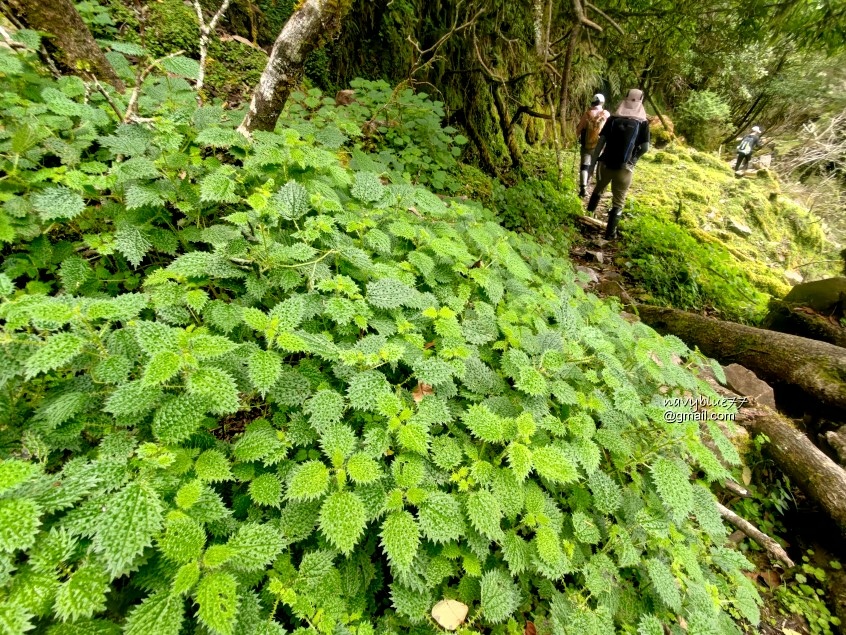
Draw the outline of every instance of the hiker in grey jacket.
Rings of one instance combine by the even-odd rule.
[[[762,145],[760,137],[761,131],[758,126],[754,126],[749,134],[742,138],[737,148],[737,158],[735,166],[735,172],[739,172],[747,168],[751,157],[754,151]]]

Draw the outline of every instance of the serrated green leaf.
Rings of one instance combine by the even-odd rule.
[[[71,333],[63,333],[52,334],[38,351],[28,358],[25,363],[27,380],[41,373],[49,372],[67,364],[82,351],[85,341],[80,337]]]
[[[221,415],[233,413],[239,409],[240,405],[237,387],[231,375],[221,369],[212,367],[205,367],[197,370],[189,377],[188,386],[189,392],[202,400],[203,407],[215,414]]]
[[[26,550],[34,545],[41,521],[40,519],[41,511],[39,507],[34,501],[27,499],[6,498],[0,500],[0,551],[7,553],[12,553],[18,550]]]
[[[578,472],[574,464],[562,449],[554,446],[547,446],[535,450],[532,457],[532,461],[534,468],[538,475],[554,483],[565,484],[574,481],[578,479]]]
[[[406,571],[410,569],[420,544],[419,528],[412,515],[406,511],[400,511],[389,514],[382,525],[381,542],[391,564],[401,571]]]
[[[234,577],[228,573],[220,571],[208,574],[200,581],[196,594],[196,600],[198,605],[197,616],[201,624],[205,625],[214,635],[233,635],[237,615],[239,600],[237,592],[237,583]]]
[[[106,594],[110,588],[108,575],[101,565],[95,562],[83,565],[71,574],[69,578],[61,584],[56,594],[55,609],[56,614],[62,621],[75,621],[81,618],[90,617],[105,608],[106,602]]]
[[[490,540],[502,540],[503,534],[500,524],[502,517],[502,510],[498,500],[489,490],[480,490],[468,494],[466,505],[468,517],[474,529]]]
[[[146,598],[130,612],[124,627],[124,635],[149,635],[154,632],[158,635],[179,635],[181,630],[184,617],[184,601],[179,595],[175,595],[165,591],[157,591]]]
[[[249,490],[250,496],[255,503],[262,506],[277,507],[280,505],[282,496],[282,485],[278,477],[274,474],[270,473],[266,473],[255,478],[249,485]]]
[[[283,218],[291,220],[297,219],[308,213],[310,206],[308,191],[300,184],[295,181],[289,181],[286,185],[279,189],[275,195],[271,197],[270,204],[277,210]]]
[[[360,539],[367,521],[365,506],[359,497],[351,492],[334,492],[323,502],[319,518],[319,525],[322,533],[326,536],[330,543],[346,555],[351,552]]]
[[[187,439],[201,427],[205,414],[205,399],[202,395],[181,394],[169,398],[161,404],[154,414],[152,430],[157,439],[166,444],[175,444]]]
[[[419,507],[418,517],[420,526],[424,536],[435,543],[444,543],[457,540],[466,533],[466,527],[462,510],[458,501],[450,494],[443,492],[431,492]]]
[[[159,495],[146,484],[138,481],[133,481],[111,497],[105,510],[96,521],[96,533],[93,543],[95,550],[103,556],[108,573],[115,578],[125,572],[144,548],[150,546],[153,538],[159,531],[162,523],[162,507]]]
[[[194,469],[198,479],[208,482],[219,482],[232,480],[232,475],[229,461],[219,450],[205,450],[196,460]]]
[[[177,564],[183,564],[199,559],[205,546],[206,540],[206,534],[202,526],[196,520],[186,517],[176,517],[168,520],[164,534],[159,538],[159,548],[166,558]]]
[[[277,381],[281,375],[282,371],[282,360],[278,354],[273,351],[257,350],[251,353],[247,360],[249,378],[254,387],[260,392],[263,397]]]
[[[177,374],[182,364],[182,358],[178,353],[171,351],[160,351],[155,353],[145,367],[143,373],[142,380],[142,384],[146,386],[156,386],[165,383]]]
[[[516,611],[520,601],[520,593],[510,576],[498,569],[494,569],[485,573],[481,580],[481,604],[484,617],[486,622],[494,624],[502,623]]]
[[[227,541],[227,547],[233,552],[232,565],[235,569],[246,572],[260,571],[267,567],[284,548],[284,540],[278,529],[268,524],[246,523],[239,527],[238,531]]]
[[[330,474],[328,469],[321,461],[309,461],[296,467],[292,472],[287,491],[288,498],[292,500],[312,500],[320,497],[324,494],[328,487]]]
[[[377,481],[383,477],[379,463],[364,453],[360,452],[352,455],[349,459],[347,465],[347,473],[351,480],[359,484],[368,484]]]
[[[38,212],[44,221],[51,221],[59,219],[73,219],[85,210],[85,202],[80,195],[64,186],[54,186],[32,195],[31,200],[33,208]]]

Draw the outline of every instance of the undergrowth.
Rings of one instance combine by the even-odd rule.
[[[664,635],[732,633],[759,621],[758,595],[743,571],[752,564],[725,544],[726,532],[708,486],[729,474],[701,439],[700,422],[668,423],[664,397],[694,393],[717,396],[692,371],[705,361],[679,341],[623,319],[614,309],[578,288],[567,259],[499,226],[491,212],[457,198],[441,198],[423,185],[449,190],[460,140],[449,128],[431,132],[440,110],[421,95],[389,92],[382,84],[361,84],[362,93],[389,97],[385,108],[335,107],[317,93],[298,95],[275,133],[257,132],[249,142],[234,130],[238,115],[216,106],[199,107],[185,76],[195,67],[177,58],[143,85],[139,114],[151,122],[122,125],[100,94],[75,77],[53,81],[36,64],[35,54],[0,51],[0,159],[2,166],[0,349],[0,622],[5,632],[250,635],[256,633],[437,633],[430,611],[440,598],[456,598],[471,607],[463,632],[515,633],[531,618],[540,633]],[[740,458],[716,425],[705,428],[725,462]]]
[[[698,310],[708,307],[718,310],[724,319],[753,323],[766,313],[769,296],[757,290],[729,252],[718,244],[698,242],[691,234],[678,224],[657,219],[652,215],[642,211],[639,204],[634,204],[634,217],[627,225],[627,239],[622,254],[627,259],[628,273],[647,289],[649,295],[641,299],[650,303],[665,304],[679,309]]]

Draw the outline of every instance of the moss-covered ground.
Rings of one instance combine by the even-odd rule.
[[[636,169],[622,223],[621,253],[616,262],[643,288],[642,300],[694,310],[709,309],[726,318],[754,323],[764,316],[769,297],[783,297],[799,279],[817,279],[838,274],[839,264],[830,260],[837,247],[827,240],[824,224],[809,210],[786,195],[774,174],[768,170],[750,170],[740,177],[733,172],[733,165],[711,154],[674,144],[645,154]],[[604,200],[600,210],[608,207]]]

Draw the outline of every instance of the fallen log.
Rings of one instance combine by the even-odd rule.
[[[757,376],[771,384],[797,390],[809,398],[809,403],[829,409],[827,416],[831,417],[831,409],[837,410],[841,416],[846,415],[846,349],[826,343],[795,336],[724,321],[674,309],[639,304],[636,308],[641,320],[661,333],[675,335],[689,345],[698,347],[702,353],[725,364],[736,362],[755,372]]]
[[[762,433],[770,440],[763,448],[779,467],[807,496],[818,504],[831,517],[846,536],[846,471],[815,446],[807,436],[798,430],[783,416],[765,407],[741,408],[737,418],[737,423],[743,426],[754,436]]]
[[[806,307],[796,306],[774,299],[770,303],[770,310],[762,324],[766,329],[795,335],[825,342],[841,347],[846,347],[846,330],[837,322]]]
[[[750,522],[744,519],[721,504],[717,502],[717,507],[719,512],[722,517],[767,551],[771,557],[780,562],[788,569],[794,567],[795,565],[783,548],[772,538],[762,532]]]

